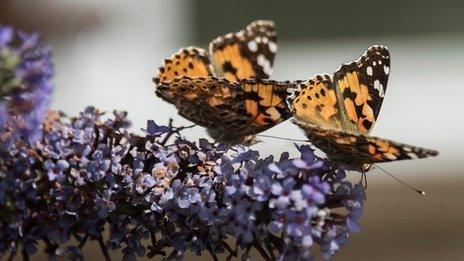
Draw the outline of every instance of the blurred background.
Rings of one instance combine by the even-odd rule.
[[[167,123],[170,116],[178,126],[190,123],[176,114],[176,108],[156,98],[151,80],[162,60],[184,46],[194,45],[206,48],[209,41],[219,35],[237,31],[255,19],[273,19],[278,25],[279,48],[274,67],[274,79],[281,80],[307,79],[318,73],[331,73],[342,63],[357,59],[370,45],[381,44],[389,47],[392,58],[392,66],[387,94],[376,126],[372,134],[406,143],[439,150],[440,154],[437,158],[383,164],[382,166],[406,182],[427,192],[428,196],[423,197],[405,188],[378,170],[369,171],[366,208],[362,221],[363,232],[352,236],[347,247],[342,248],[334,260],[461,260],[464,256],[464,159],[462,151],[464,144],[464,119],[463,115],[464,74],[464,2],[457,0],[427,1],[414,0],[406,1],[397,0],[383,1],[362,0],[358,1],[247,1],[181,0],[159,1],[147,0],[134,2],[118,0],[95,1],[91,0],[69,1],[0,0],[0,23],[13,25],[28,31],[40,31],[46,44],[53,47],[56,67],[55,90],[52,107],[72,115],[77,113],[87,105],[94,105],[104,110],[123,109],[128,111],[136,132],[145,125],[147,119],[153,119],[159,123]],[[287,150],[295,153],[293,143],[271,139],[266,139],[255,147],[262,155],[277,154]],[[288,121],[266,132],[266,134],[294,138],[304,138],[303,134]],[[202,128],[198,127],[183,133],[191,139],[207,136]],[[101,258],[92,246],[88,246],[87,257]],[[37,254],[34,259],[38,260],[45,257]],[[360,178],[353,173],[354,180]]]

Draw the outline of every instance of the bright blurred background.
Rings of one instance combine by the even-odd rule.
[[[26,30],[42,32],[44,41],[54,49],[56,72],[56,87],[52,107],[72,115],[77,113],[87,105],[93,105],[104,110],[127,109],[137,131],[150,119],[166,124],[170,116],[178,126],[190,123],[176,114],[176,108],[155,97],[151,79],[162,60],[184,46],[194,45],[206,48],[209,41],[219,35],[237,31],[255,19],[272,19],[277,23],[279,38],[279,49],[274,67],[274,79],[283,80],[307,79],[318,73],[331,73],[342,63],[357,59],[369,45],[380,44],[390,47],[392,66],[387,94],[373,135],[411,144],[439,150],[440,154],[437,158],[382,164],[384,168],[400,177],[403,181],[426,191],[428,195],[423,197],[405,188],[377,169],[369,173],[366,208],[362,220],[363,232],[354,235],[334,260],[464,260],[464,159],[462,151],[464,144],[464,16],[464,2],[458,0],[424,1],[417,0],[361,1],[247,1],[181,0],[159,1],[148,0],[140,1],[105,0],[56,1],[0,0],[0,23],[13,25]],[[291,142],[267,139],[254,147],[263,155],[276,154],[289,150],[295,152]],[[291,138],[304,138],[303,134],[288,121],[266,132],[265,134]],[[198,127],[183,134],[191,139],[207,136],[202,128]],[[89,257],[101,258],[91,245],[85,255]],[[41,254],[33,257],[41,260]]]

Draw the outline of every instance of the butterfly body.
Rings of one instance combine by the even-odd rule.
[[[293,111],[294,117],[293,122],[303,130],[311,143],[326,153],[330,159],[344,163],[350,169],[366,171],[375,163],[428,157],[437,155],[438,152],[368,135],[372,129],[377,119],[385,93],[390,69],[390,55],[388,49],[382,46],[372,46],[356,61],[348,64],[344,64],[332,75],[318,75],[308,81],[299,83],[297,90],[288,98],[289,106]]]
[[[233,144],[241,143],[248,145],[253,144],[256,140],[254,134],[264,131],[291,117],[291,112],[287,105],[286,99],[289,93],[289,89],[296,88],[296,84],[288,82],[280,82],[267,80],[272,72],[272,67],[277,49],[277,34],[273,21],[258,20],[248,25],[244,30],[218,37],[209,44],[209,55],[205,50],[195,47],[182,48],[170,58],[165,60],[160,68],[154,80],[156,87],[156,94],[164,100],[176,106],[180,115],[193,122],[206,128],[209,135],[217,141]]]

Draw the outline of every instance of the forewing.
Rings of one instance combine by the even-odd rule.
[[[200,48],[192,47],[182,48],[168,59],[165,59],[163,63],[159,68],[158,72],[154,79],[155,84],[157,85],[163,82],[167,82],[177,78],[185,76],[193,78],[200,77],[204,77],[213,76],[213,71],[211,62],[209,57],[206,51]]]
[[[217,75],[222,76],[233,82],[245,79],[253,78],[260,79],[268,79],[272,73],[272,68],[277,50],[277,32],[273,21],[265,20],[259,20],[251,23],[245,29],[235,33],[230,33],[219,37],[212,41],[209,46],[210,52],[214,66]]]
[[[344,122],[344,130],[351,133],[356,133],[365,134],[369,133],[377,119],[384,97],[390,70],[390,55],[388,49],[382,46],[372,46],[356,61],[349,64],[343,64],[334,74],[334,82],[338,91],[339,105]]]

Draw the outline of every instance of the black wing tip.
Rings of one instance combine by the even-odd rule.
[[[247,25],[245,29],[240,30],[236,32],[230,32],[226,34],[217,37],[210,42],[209,47],[210,52],[215,49],[219,49],[223,48],[231,43],[236,42],[238,38],[242,38],[245,35],[257,30],[258,31],[264,32],[275,42],[278,40],[271,37],[276,37],[277,32],[276,31],[276,26],[274,21],[270,20],[263,19],[259,19],[251,22]]]
[[[440,153],[439,152],[435,150],[427,149],[419,147],[409,146],[407,144],[404,152],[407,156],[405,156],[409,159],[418,159],[434,157],[438,155]],[[409,149],[406,150],[406,148],[407,148]]]
[[[389,49],[385,46],[381,45],[373,45],[369,47],[368,47],[364,54],[361,56],[368,56],[374,53],[378,54],[386,58],[388,58],[390,57],[390,53]]]
[[[261,26],[268,27],[275,27],[276,25],[276,24],[273,20],[267,19],[257,19],[259,20],[252,21],[247,27],[247,29],[257,27],[263,27]]]
[[[367,50],[388,50],[388,47],[383,45],[377,44],[373,44],[375,45],[371,45],[370,48],[369,46]]]
[[[352,72],[358,70],[358,67],[359,63],[363,63],[369,56],[369,58],[376,55],[382,57],[388,67],[390,64],[390,53],[387,47],[382,45],[371,45],[371,46],[367,48],[365,52],[356,60],[350,62],[344,63],[342,63],[338,69],[333,73],[334,77],[336,77],[336,75],[343,74],[348,72]]]
[[[439,155],[439,152],[435,150],[427,150],[426,157],[434,157]]]

